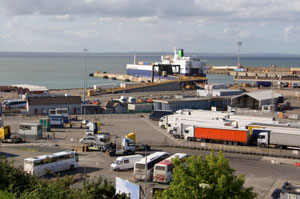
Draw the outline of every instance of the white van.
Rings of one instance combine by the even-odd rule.
[[[142,155],[129,155],[131,156],[126,156],[118,157],[115,161],[115,162],[111,164],[111,168],[116,171],[117,170],[122,170],[133,169],[136,162],[140,161],[143,157]]]

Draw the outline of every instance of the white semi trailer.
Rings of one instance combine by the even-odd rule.
[[[271,131],[269,132],[263,132],[259,133],[257,141],[257,145],[260,147],[267,147],[274,146],[277,148],[284,148],[282,149],[289,147],[300,147],[300,133],[299,129],[295,128],[291,128],[273,127],[267,127],[266,129]]]

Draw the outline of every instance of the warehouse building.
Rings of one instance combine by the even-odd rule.
[[[167,110],[176,111],[182,109],[195,109],[210,110],[212,106],[213,107],[219,107],[225,109],[226,109],[228,104],[229,106],[232,98],[224,97],[198,97],[196,98],[181,98],[173,99],[157,100],[153,100],[153,104],[154,110]]]
[[[257,109],[261,109],[261,107],[266,105],[270,105],[274,104],[275,105],[283,102],[283,96],[275,92],[270,90],[266,90],[266,91],[253,92],[249,93],[245,93],[232,97],[231,101],[232,107],[243,108]]]
[[[48,115],[49,111],[49,109],[62,108],[68,108],[68,111],[70,115],[75,114],[81,114],[81,97],[79,96],[48,96],[44,97],[43,96],[39,97],[28,97],[26,107],[28,116],[29,115]]]

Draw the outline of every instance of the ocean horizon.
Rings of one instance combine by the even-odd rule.
[[[87,78],[87,86],[92,88],[94,84],[121,83],[120,81],[90,77],[89,74],[94,73],[96,70],[114,73],[126,74],[126,64],[133,63],[133,58],[135,54],[137,61],[155,62],[160,61],[161,56],[169,53],[161,53],[157,52],[147,53],[139,53],[135,52],[125,53],[78,53],[24,52],[0,52],[0,85],[28,84],[44,86],[50,89],[61,89],[84,88],[85,68],[84,61],[86,58]],[[257,54],[241,54],[241,64],[248,67],[255,66],[267,67],[275,64],[279,67],[300,67],[300,56],[295,55],[273,54],[255,55]],[[207,61],[207,65],[237,65],[237,55],[229,54],[206,54],[186,53],[186,56],[190,56],[199,55],[202,59]],[[233,82],[232,77],[225,75],[218,75],[210,74],[208,77],[208,83],[222,83],[229,84]]]

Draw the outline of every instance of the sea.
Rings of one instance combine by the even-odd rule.
[[[7,85],[29,84],[32,85],[44,86],[50,89],[62,89],[83,88],[85,85],[85,74],[87,74],[87,87],[92,87],[96,84],[121,83],[119,81],[92,77],[89,75],[95,72],[96,70],[114,73],[126,74],[126,64],[132,63],[136,54],[136,61],[159,62],[162,56],[168,53],[139,53],[135,52],[131,53],[48,53],[26,52],[0,52],[0,86]],[[256,66],[267,67],[274,64],[278,67],[300,67],[300,56],[292,55],[241,55],[240,59],[243,66]],[[207,61],[207,65],[237,65],[237,56],[228,54],[188,54],[185,56],[198,56]],[[208,74],[208,83],[216,83],[229,84],[233,83],[232,77],[225,75]]]

